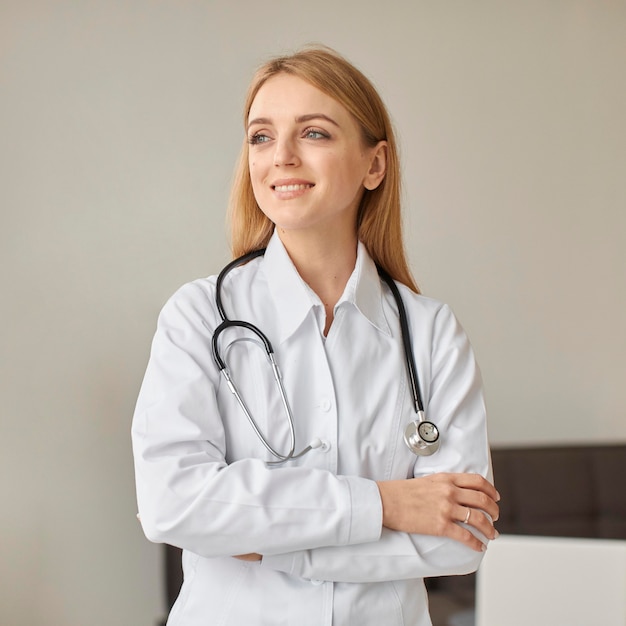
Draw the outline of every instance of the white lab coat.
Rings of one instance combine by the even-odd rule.
[[[396,305],[363,245],[359,244],[356,267],[336,308],[328,337],[323,338],[324,308],[318,297],[301,279],[276,234],[262,257],[232,271],[222,287],[227,316],[256,323],[272,341],[296,424],[297,451],[317,436],[325,445],[279,467],[266,466],[271,457],[253,431],[217,369],[211,354],[211,333],[219,322],[215,301],[215,277],[199,280],[182,287],[166,304],[160,316],[148,367],[138,400],[132,430],[139,510],[145,535],[151,540],[183,547],[184,586],[169,618],[168,626],[296,625],[301,626],[427,626],[430,622],[422,577],[475,571],[482,555],[450,539],[390,531],[382,526],[382,507],[375,480],[401,479],[439,472],[476,472],[488,477],[490,468],[481,380],[468,339],[448,307],[400,286],[410,323],[413,347],[427,417],[441,429],[441,449],[430,457],[415,457],[402,442],[404,427],[415,418],[406,374]],[[282,452],[289,449],[288,426],[264,350],[249,341],[233,341],[245,334],[232,328],[221,340],[221,351],[251,412],[272,445]],[[231,556],[253,552],[263,554],[262,562],[244,562]]]

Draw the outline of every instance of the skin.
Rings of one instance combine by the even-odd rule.
[[[261,209],[275,225],[280,238],[301,276],[318,295],[324,304],[326,312],[325,335],[333,323],[333,311],[355,266],[357,245],[356,219],[359,204],[365,189],[375,189],[385,177],[387,146],[383,140],[373,147],[364,144],[357,122],[341,104],[302,79],[280,73],[266,82],[259,90],[252,104],[248,121],[249,167],[254,194]],[[383,511],[382,526],[398,531],[447,537],[460,542],[477,551],[485,549],[482,542],[460,524],[470,510],[468,524],[491,540],[498,536],[491,520],[497,521],[499,495],[493,486],[479,474],[439,474],[406,480],[378,481]],[[261,554],[247,554],[234,557],[250,561],[261,560]]]
[[[251,107],[248,126],[249,152],[249,167],[254,195],[261,209],[276,226],[279,236],[302,277],[320,297],[326,308],[326,334],[332,324],[334,308],[355,265],[357,245],[356,220],[359,203],[365,188],[374,189],[384,177],[387,145],[383,140],[373,147],[365,146],[357,123],[343,106],[302,79],[281,73],[267,81],[258,92]],[[292,191],[281,191],[281,185],[297,184],[299,188]]]

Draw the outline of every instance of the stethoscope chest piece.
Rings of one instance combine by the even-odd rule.
[[[404,440],[407,446],[414,454],[424,456],[429,456],[438,450],[440,443],[439,436],[439,430],[433,422],[423,420],[413,421],[407,425],[404,434]]]

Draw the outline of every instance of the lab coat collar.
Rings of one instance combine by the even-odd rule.
[[[284,341],[294,333],[314,306],[322,306],[321,300],[299,275],[278,235],[275,231],[268,244],[263,261],[263,267],[268,283],[269,289],[276,306],[276,313],[279,321],[280,335],[280,342]],[[372,325],[382,332],[390,335],[391,331],[383,310],[383,292],[375,264],[369,255],[363,243],[359,241],[355,268],[336,307],[346,302],[355,306],[360,313],[365,316]]]
[[[383,307],[383,292],[382,283],[375,264],[363,243],[359,240],[357,251],[357,258],[355,269],[348,282],[343,296],[339,302],[346,300],[353,303],[372,325],[385,334],[392,335]]]

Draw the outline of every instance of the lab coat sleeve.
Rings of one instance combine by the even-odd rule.
[[[180,290],[166,305],[160,315],[148,365],[133,418],[132,435],[139,514],[145,534],[152,541],[172,544],[206,557],[238,555],[251,552],[272,553],[296,551],[300,549],[375,541],[381,534],[382,511],[378,490],[372,481],[357,477],[338,477],[327,471],[309,468],[269,468],[260,460],[246,459],[226,464],[225,459],[225,435],[216,397],[220,376],[211,356],[211,330],[217,323],[211,290],[192,282]]]
[[[426,418],[436,423],[440,429],[442,438],[440,450],[429,457],[418,457],[414,470],[415,477],[441,472],[459,472],[478,473],[491,480],[491,469],[481,377],[468,338],[449,308],[443,304],[434,319],[432,337],[432,363],[430,381],[423,381],[422,385],[427,392]],[[325,547],[292,553],[265,556],[261,565],[305,578],[343,582],[370,582],[469,573],[477,569],[483,555],[454,540],[435,536],[413,535],[394,531],[384,528],[381,537],[374,542],[344,547]],[[428,371],[422,363],[418,363],[419,372]],[[480,534],[479,539],[486,545],[488,540]],[[420,331],[415,328],[414,337]]]

